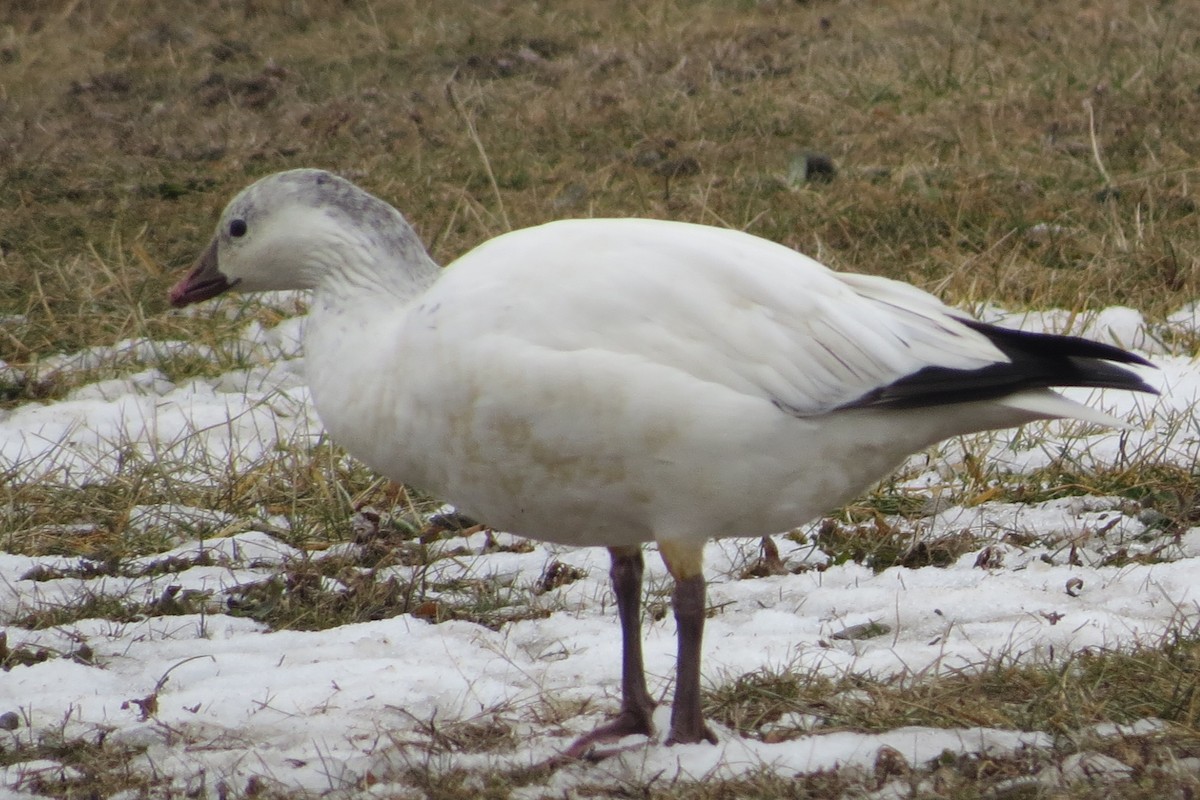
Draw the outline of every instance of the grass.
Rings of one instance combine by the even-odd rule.
[[[151,796],[169,789],[169,778],[148,775],[131,767],[131,762],[142,752],[136,748],[128,748],[56,736],[10,751],[0,752],[0,767],[15,771],[13,782],[18,789],[35,795],[77,798],[96,796],[93,792],[99,787],[127,789],[141,796]],[[61,766],[53,768],[37,767],[38,758]]]
[[[816,254],[838,267],[910,279],[965,304],[985,299],[1078,309],[1124,301],[1153,314],[1171,310],[1197,289],[1192,154],[1196,149],[1196,18],[1187,3],[1136,8],[1106,2],[1079,13],[1024,6],[1000,12],[979,3],[897,3],[856,9],[779,2],[729,9],[720,4],[667,2],[618,14],[573,1],[547,12],[495,3],[468,14],[462,4],[395,2],[365,8],[286,3],[200,3],[183,13],[167,2],[10,3],[1,21],[10,32],[0,73],[5,103],[0,164],[6,182],[2,306],[15,316],[0,344],[0,359],[20,365],[50,353],[135,335],[161,338],[193,330],[162,311],[169,272],[198,252],[219,205],[252,177],[287,166],[320,165],[342,170],[404,209],[443,262],[503,229],[573,214],[666,216],[741,227]],[[828,155],[838,172],[828,183],[798,179],[793,161],[808,150]]]
[[[152,367],[173,383],[254,367],[239,339],[249,323],[269,327],[304,308],[302,300],[220,306],[214,313],[166,313],[166,289],[203,246],[222,203],[254,177],[297,165],[334,168],[401,207],[442,264],[499,232],[566,216],[652,216],[741,228],[803,250],[838,268],[906,279],[965,307],[1064,308],[1077,314],[1127,303],[1157,322],[1200,293],[1195,153],[1200,152],[1200,9],[1186,2],[1059,4],[895,0],[873,4],[817,2],[475,3],[420,0],[332,4],[286,0],[17,0],[0,5],[0,414]],[[11,553],[76,560],[45,579],[101,574],[149,581],[135,560],[201,536],[220,538],[250,520],[287,519],[273,534],[300,553],[226,595],[142,598],[87,594],[7,622],[45,629],[100,615],[115,621],[223,608],[278,628],[315,629],[402,613],[496,626],[553,609],[552,589],[581,577],[560,564],[534,586],[510,586],[456,569],[457,533],[426,526],[437,501],[381,481],[328,444],[294,444],[250,464],[127,460],[83,485],[20,477],[28,465],[0,464],[0,547]],[[1132,767],[1130,778],[1103,784],[1111,797],[1194,796],[1198,745],[1195,630],[1127,652],[1083,652],[1053,663],[991,662],[968,674],[827,678],[791,672],[729,676],[707,694],[709,712],[746,736],[797,736],[787,719],[825,729],[885,731],[902,725],[1015,727],[1054,734],[1054,748],[1007,759],[962,759],[793,776],[770,772],[708,783],[578,786],[578,794],[671,798],[859,796],[891,786],[900,797],[1089,797],[1095,782],[1048,776],[1072,754],[1101,751]],[[966,457],[946,488],[947,502],[1034,502],[1082,494],[1116,496],[1156,518],[1143,548],[1117,542],[1103,552],[1113,565],[1155,558],[1198,519],[1196,473],[1148,450],[1098,468],[1067,454],[1021,476]],[[969,533],[932,539],[917,534],[929,500],[890,483],[828,519],[808,545],[875,568],[941,566],[988,543]],[[85,797],[129,787],[147,797],[178,797],[179,788],[127,768],[131,753],[111,744],[27,733],[0,748],[0,765],[48,757],[79,771],[28,785],[53,797]],[[429,797],[508,796],[546,776],[455,767],[455,752],[521,747],[514,732],[486,720],[449,729],[428,724],[428,760],[406,778]],[[237,525],[178,521],[136,524],[137,509],[170,505],[229,512]],[[1090,725],[1153,716],[1167,724],[1155,734],[1088,740]],[[4,669],[86,653],[0,648]],[[273,797],[273,786],[226,787],[228,797]],[[1166,334],[1177,352],[1196,353],[1194,336]],[[1017,542],[1065,559],[1063,542]],[[126,342],[188,342],[183,348],[116,348]]]
[[[931,681],[924,675],[903,675],[882,679],[850,674],[835,680],[788,669],[739,676],[709,695],[709,714],[745,734],[781,740],[815,729],[832,730],[885,731],[910,725],[950,728],[985,727],[1044,732],[1068,739],[1099,723],[1130,724],[1150,717],[1174,724],[1187,740],[1186,755],[1195,755],[1200,739],[1195,736],[1200,709],[1193,678],[1200,654],[1200,631],[1174,632],[1163,641],[1126,651],[1084,650],[1065,659],[1040,664],[1036,658],[996,656],[978,668],[956,671]],[[803,715],[801,727],[771,725],[787,715]]]

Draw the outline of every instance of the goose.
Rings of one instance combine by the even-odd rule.
[[[787,247],[737,230],[651,219],[567,219],[499,235],[439,269],[400,212],[345,179],[319,169],[299,169],[268,175],[239,192],[224,210],[209,246],[169,294],[177,308],[232,291],[312,290],[304,346],[312,402],[333,440],[384,477],[423,489],[493,527],[551,543],[607,547],[622,638],[621,705],[613,718],[568,746],[563,755],[584,758],[627,735],[656,736],[641,652],[642,544],[654,542],[674,583],[672,605],[677,627],[677,669],[666,745],[717,741],[701,710],[701,647],[705,615],[704,545],[714,537],[758,537],[788,530],[847,502],[918,451],[948,437],[1058,417],[1122,427],[1121,420],[1053,392],[1051,387],[1094,387],[1156,392],[1127,366],[1150,362],[1114,346],[1068,336],[1023,332],[981,323],[912,285],[878,277],[836,272]]]

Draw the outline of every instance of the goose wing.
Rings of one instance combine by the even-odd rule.
[[[657,370],[765,399],[791,415],[809,418],[847,407],[928,405],[1001,396],[1034,386],[1068,385],[1081,379],[1042,361],[1036,335],[1007,331],[970,320],[914,286],[882,278],[838,273],[786,247],[741,232],[691,224],[649,220],[578,220],[552,223],[496,237],[453,263],[422,303],[424,324],[483,340],[505,336],[509,352],[549,350],[636,363],[640,380]],[[1116,348],[1096,344],[1082,352],[1083,359],[1140,360]],[[1109,366],[1111,384],[1127,387],[1133,373]],[[1072,337],[1050,337],[1058,351],[1068,352]]]

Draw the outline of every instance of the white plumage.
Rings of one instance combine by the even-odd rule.
[[[703,603],[700,550],[711,537],[763,535],[791,528],[850,499],[914,451],[949,436],[1058,416],[1120,424],[1047,389],[1051,385],[1096,385],[1150,391],[1134,374],[1107,362],[1142,362],[1121,350],[1072,338],[1018,334],[975,323],[913,286],[876,277],[839,274],[783,246],[741,232],[681,223],[634,219],[560,221],[498,236],[439,271],[398,212],[343,180],[312,169],[267,176],[229,204],[207,253],[171,293],[176,306],[202,300],[228,289],[314,289],[306,342],[306,368],[317,410],[335,440],[385,476],[426,489],[494,527],[553,542],[610,547],[626,639],[624,698],[621,716],[568,751],[579,756],[600,740],[651,730],[636,629],[641,543],[656,540],[675,578],[681,632],[680,669],[671,741],[712,739],[699,714],[698,662]]]

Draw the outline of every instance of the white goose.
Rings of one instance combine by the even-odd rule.
[[[641,543],[655,541],[675,584],[673,604],[678,627],[677,676],[668,743],[716,741],[700,712],[700,650],[705,611],[702,547],[712,537],[764,535],[789,529],[851,499],[913,452],[954,435],[1064,416],[1110,425],[1119,421],[1051,392],[1049,386],[1086,386],[1153,392],[1136,374],[1111,362],[1148,363],[1117,348],[1071,337],[1023,333],[978,323],[913,286],[877,277],[839,274],[786,247],[738,231],[641,218],[561,221],[498,236],[440,271],[400,213],[384,202],[328,172],[306,169],[272,174],[242,191],[224,210],[210,246],[170,294],[178,307],[227,291],[313,289],[306,339],[306,369],[317,411],[335,440],[382,475],[426,489],[492,526],[545,541],[608,547],[623,636],[622,707],[616,718],[575,742],[566,753],[582,757],[597,744],[633,734],[653,735],[651,699],[644,680],[640,635]]]

